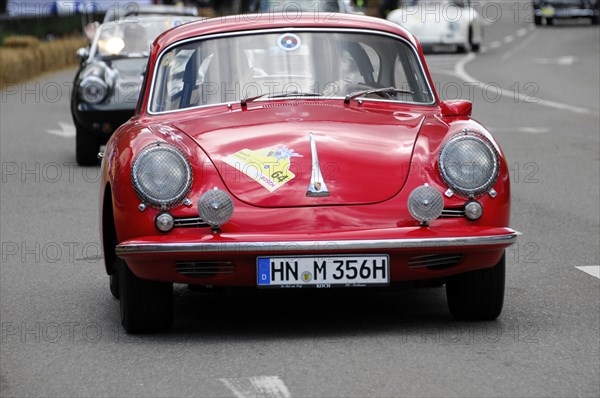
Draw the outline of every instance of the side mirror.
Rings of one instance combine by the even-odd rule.
[[[440,103],[441,108],[443,117],[455,117],[459,116],[466,117],[470,117],[472,112],[472,102],[467,100],[448,100]]]
[[[85,62],[88,59],[89,55],[89,49],[84,47],[81,48],[80,48],[76,51],[76,55],[81,63]]]

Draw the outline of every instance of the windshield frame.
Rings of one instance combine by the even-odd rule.
[[[192,106],[179,109],[174,109],[163,111],[152,111],[151,109],[160,66],[163,58],[171,49],[193,42],[198,42],[208,40],[231,37],[263,34],[289,32],[291,27],[282,27],[219,33],[202,36],[196,36],[177,41],[162,49],[156,59],[154,64],[152,76],[150,81],[151,83],[146,101],[145,112],[149,115],[162,115],[194,110],[204,108],[215,107],[237,103],[240,101],[230,101]],[[324,33],[322,32],[348,33],[352,33],[376,35],[388,37],[404,42],[413,54],[418,63],[420,72],[423,77],[432,100],[431,102],[414,102],[384,99],[382,98],[371,98],[361,97],[361,101],[370,101],[391,103],[400,105],[433,106],[437,106],[438,102],[437,95],[431,84],[430,77],[426,71],[422,60],[416,47],[406,38],[394,33],[378,30],[358,28],[312,27],[299,27],[292,29],[294,33],[307,32]],[[324,97],[316,97],[315,100],[326,101],[336,100],[344,101],[345,96]],[[275,98],[277,100],[297,100],[299,96],[289,95],[291,96]],[[256,102],[272,101],[275,99],[269,98],[260,98]],[[306,97],[307,100],[314,100]]]

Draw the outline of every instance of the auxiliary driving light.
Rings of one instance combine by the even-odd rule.
[[[171,230],[173,228],[174,224],[174,219],[172,215],[167,212],[163,212],[159,214],[158,215],[155,220],[155,225],[158,230],[162,232],[167,232]]]
[[[479,202],[475,201],[470,201],[465,204],[464,210],[465,214],[465,215],[468,219],[473,220],[473,221],[479,219],[482,215],[483,211],[482,206]]]
[[[439,217],[441,214],[443,209],[444,201],[441,193],[434,188],[426,184],[415,189],[414,189],[409,196],[408,201],[408,206],[410,214],[423,225],[427,225],[428,222]]]
[[[214,229],[226,223],[232,217],[234,209],[234,204],[232,199],[226,192],[215,188],[214,190],[208,191],[201,196],[198,203],[198,211],[201,218]]]

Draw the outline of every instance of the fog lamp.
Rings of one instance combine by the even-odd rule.
[[[172,215],[170,213],[166,212],[161,212],[163,213],[159,213],[155,220],[155,225],[158,230],[162,232],[167,232],[171,230],[173,228],[174,224],[174,219]]]
[[[215,188],[215,189],[204,193],[200,198],[198,204],[198,211],[201,218],[214,229],[226,223],[232,217],[234,209],[234,204],[232,198],[226,192]]]
[[[482,212],[483,212],[482,206],[479,202],[475,201],[470,201],[465,204],[464,210],[465,214],[465,215],[468,219],[472,220],[476,220],[480,218],[482,216]]]
[[[434,188],[426,184],[425,185],[418,187],[411,192],[408,199],[408,206],[410,214],[423,225],[427,225],[428,222],[440,216],[442,212],[444,203],[442,194]]]

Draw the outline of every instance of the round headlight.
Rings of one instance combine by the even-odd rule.
[[[423,185],[413,190],[409,196],[408,201],[408,207],[409,211],[414,218],[422,223],[426,223],[440,216],[442,212],[444,204],[444,201],[441,193],[431,186]]]
[[[484,138],[474,132],[459,133],[444,144],[439,156],[439,166],[442,177],[450,188],[465,196],[473,196],[478,195],[490,189],[496,181],[499,171],[499,163],[498,154],[494,147]]]
[[[171,145],[163,143],[155,143],[144,148],[135,159],[133,163],[131,175],[133,187],[142,201],[158,207],[165,208],[173,206],[182,201],[189,190],[192,182],[192,171],[189,162],[180,150]]]
[[[100,78],[96,76],[88,76],[81,81],[80,86],[80,92],[81,98],[85,101],[89,103],[95,104],[100,102],[105,99],[108,93],[108,87],[106,83]]]
[[[233,214],[234,208],[234,204],[232,198],[224,191],[216,189],[204,193],[200,198],[198,204],[198,209],[200,217],[208,224],[217,228],[229,221]]]

